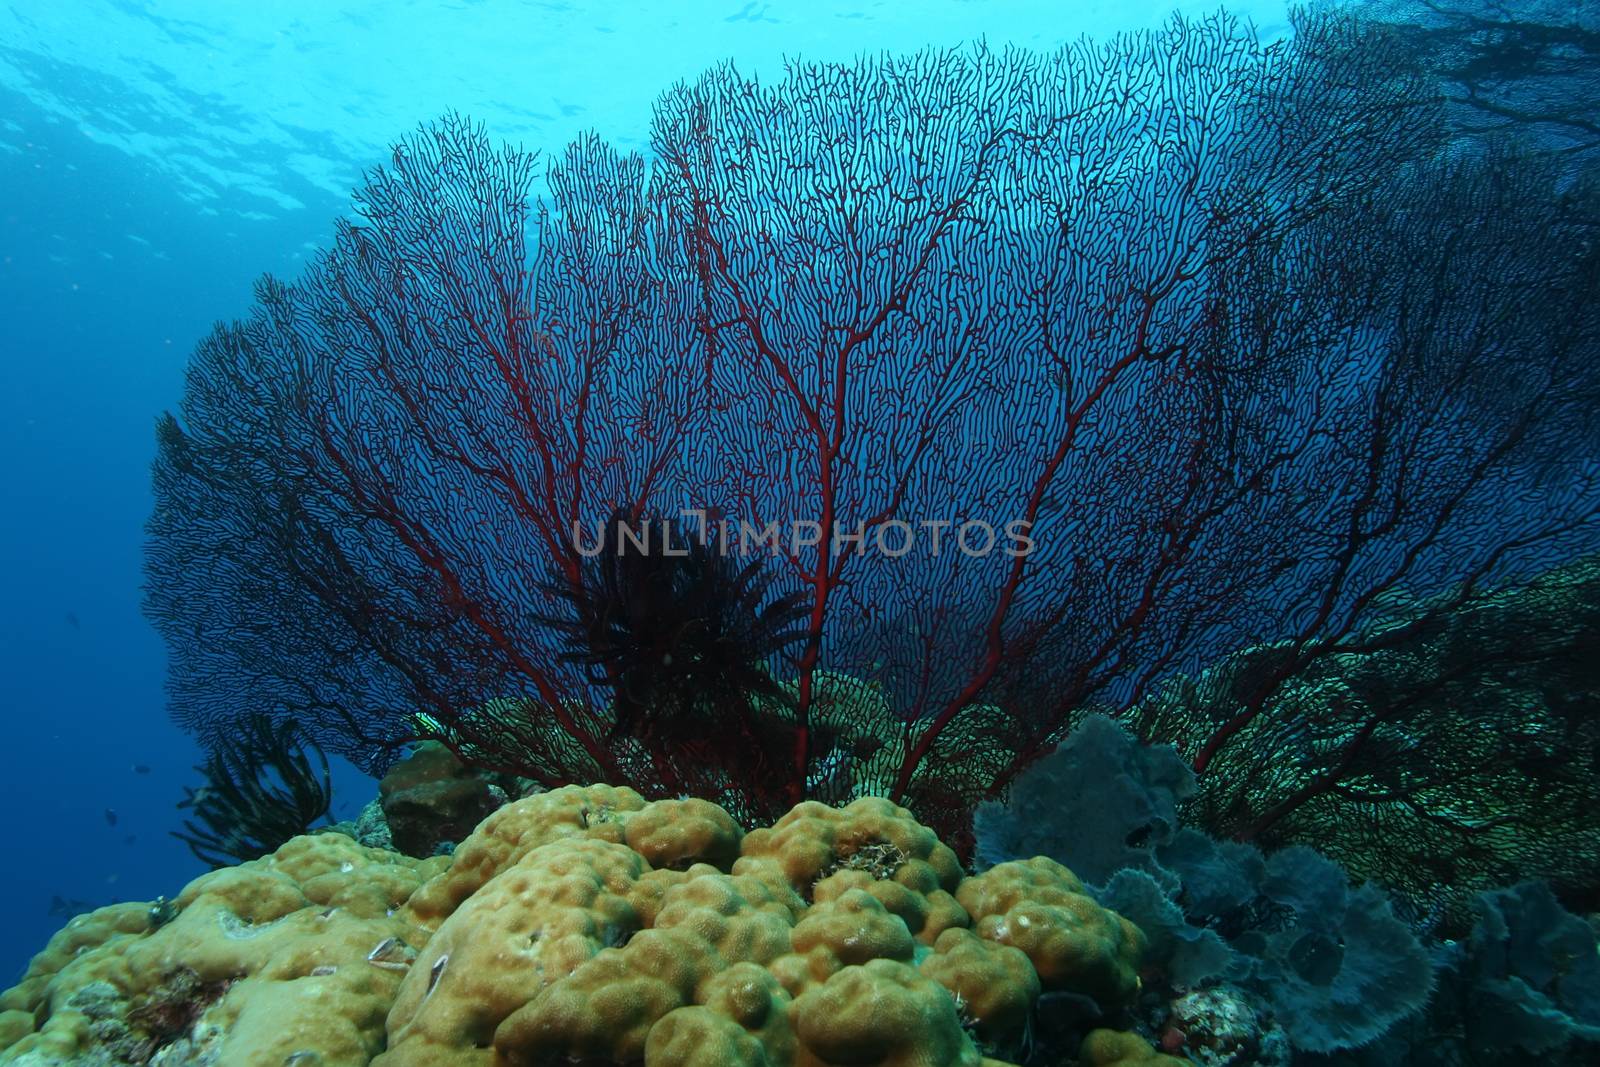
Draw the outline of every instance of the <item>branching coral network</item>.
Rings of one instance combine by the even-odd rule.
[[[1273,641],[1282,655],[1241,683],[1236,709],[1186,752],[1203,776],[1275,712],[1274,691],[1324,657],[1365,647],[1397,595],[1428,601],[1405,626],[1424,629],[1458,597],[1520,580],[1595,545],[1600,476],[1590,458],[1599,274],[1572,257],[1599,215],[1593,188],[1506,140],[1487,153],[1458,153],[1433,79],[1391,29],[1330,15],[1301,18],[1293,38],[1265,45],[1225,15],[1042,54],[986,48],[791,66],[783,80],[761,84],[724,65],[660,98],[649,159],[585,138],[547,162],[453,116],[424,128],[367,178],[330,248],[293,283],[263,278],[250,318],[218,329],[196,352],[182,409],[161,424],[149,561],[149,610],[171,647],[175,715],[203,736],[222,736],[251,708],[294,719],[327,747],[376,768],[412,739],[441,740],[470,762],[541,781],[630,783],[652,796],[693,791],[755,821],[810,795],[836,802],[875,792],[904,803],[960,845],[971,808],[1056,744],[1086,706],[1135,707],[1175,675]],[[571,531],[623,514],[716,514],[757,529],[822,531],[766,545],[748,582],[723,584],[748,621],[770,611],[795,623],[794,641],[740,643],[747,697],[699,700],[680,730],[627,702],[635,669],[611,656],[570,591],[593,588]],[[1030,551],[890,550],[902,529],[973,521],[1026,532]]]

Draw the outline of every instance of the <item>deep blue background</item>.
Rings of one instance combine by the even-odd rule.
[[[0,288],[4,305],[0,390],[0,455],[7,456],[0,552],[6,571],[0,645],[5,684],[0,689],[0,804],[5,812],[7,868],[0,890],[5,919],[0,928],[0,977],[6,980],[65,918],[46,914],[52,894],[97,904],[174,892],[201,867],[167,831],[176,826],[174,806],[198,753],[166,720],[163,708],[164,650],[139,611],[142,526],[150,507],[148,480],[155,414],[178,400],[187,351],[216,317],[242,312],[253,276],[261,269],[293,270],[283,250],[319,236],[340,203],[328,195],[289,219],[235,229],[231,220],[199,214],[137,157],[89,143],[64,123],[29,113],[26,100],[0,93],[0,111],[17,122],[25,156],[4,159],[4,242],[0,249]],[[152,233],[162,253],[129,237]]]
[[[219,0],[24,0],[0,6],[0,452],[5,459],[0,502],[0,804],[7,836],[0,890],[0,988],[66,919],[47,914],[54,894],[95,904],[173,893],[201,867],[168,833],[197,752],[164,716],[164,650],[139,613],[140,559],[155,415],[178,404],[186,355],[215,320],[245,313],[253,279],[264,270],[290,277],[329,232],[362,168],[382,160],[386,144],[448,108],[484,121],[493,135],[552,150],[588,126],[626,146],[641,148],[654,95],[724,57],[771,78],[785,53],[820,59],[987,39],[1049,49],[1086,31],[1156,25],[1171,5],[1076,4],[1070,25],[1047,3],[684,0],[665,4],[529,4],[503,0],[224,3]],[[343,769],[335,811],[353,813],[372,795],[372,784]],[[1282,31],[1282,3],[1254,0],[1238,6],[1269,34]]]

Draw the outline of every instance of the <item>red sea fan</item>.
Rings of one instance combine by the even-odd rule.
[[[1333,647],[1395,590],[1512,576],[1585,536],[1594,493],[1559,442],[1587,410],[1566,387],[1586,352],[1578,330],[1532,331],[1513,361],[1528,384],[1494,407],[1472,402],[1507,364],[1488,344],[1407,347],[1421,308],[1483,305],[1404,289],[1444,284],[1371,259],[1361,228],[1415,213],[1404,177],[1442,154],[1437,98],[1394,40],[1341,16],[1310,17],[1275,44],[1220,16],[1043,55],[986,48],[793,67],[771,84],[723,66],[662,96],[647,160],[584,138],[547,166],[454,117],[425,128],[368,177],[331,247],[292,284],[264,279],[250,319],[218,329],[195,353],[181,415],[162,422],[149,567],[150,612],[170,646],[174,714],[201,735],[224,735],[254,709],[297,721],[325,746],[373,768],[418,736],[441,739],[474,763],[551,783],[608,780],[658,795],[697,791],[739,812],[871,792],[906,802],[945,834],[1063,735],[1085,705],[1132,706],[1166,678],[1288,631],[1304,649]],[[572,534],[620,512],[634,518],[714,510],[761,545],[761,560],[585,558]],[[1464,322],[1487,342],[1501,324]],[[1530,470],[1562,489],[1532,490]]]

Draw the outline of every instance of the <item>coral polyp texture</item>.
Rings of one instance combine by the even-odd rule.
[[[253,1065],[365,1063],[385,1047],[385,1015],[402,980],[406,947],[426,937],[403,905],[446,860],[423,862],[359,845],[340,834],[295,837],[267,857],[200,876],[167,907],[119,903],[73,919],[32,962],[22,982],[0,996],[0,1040],[8,1041],[0,1062],[25,1065],[155,1063]]]
[[[1070,870],[1046,858],[1009,862],[968,876],[952,850],[901,807],[874,796],[840,807],[803,802],[768,827],[746,832],[719,806],[694,798],[648,802],[630,788],[570,786],[518,800],[495,811],[450,856],[420,860],[361,846],[338,832],[295,838],[267,857],[197,878],[169,905],[118,904],[75,919],[37,956],[23,981],[0,998],[0,1064],[156,1063],[267,1065],[592,1064],[943,1067],[996,1067],[1025,1045],[1041,995],[1067,993],[1111,1017],[1135,998],[1144,937],[1135,925],[1092,902]],[[1143,1062],[1155,1053],[1140,1038],[1094,1040],[1095,1062]]]

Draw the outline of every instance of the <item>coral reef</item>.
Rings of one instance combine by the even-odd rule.
[[[1436,991],[1427,1009],[1370,1046],[1329,1062],[1334,1064],[1369,1067],[1401,1062],[1419,1067],[1442,1067],[1465,1063],[1513,1063],[1534,1059],[1550,1065],[1586,1065],[1600,1062],[1600,949],[1593,926],[1563,909],[1547,884],[1529,882],[1482,894],[1476,903],[1478,921],[1467,938],[1442,944],[1436,952]]]
[[[327,828],[331,832],[338,832],[354,838],[359,844],[369,847],[396,851],[391,833],[380,800],[375,797],[364,806],[355,819],[342,821]]]
[[[471,770],[442,744],[425,742],[388,771],[379,783],[379,802],[393,848],[412,856],[426,857],[452,846],[470,834],[481,820],[509,800],[507,786],[516,789],[515,779]]]
[[[1295,843],[1314,845],[1360,879],[1378,881],[1458,938],[1469,930],[1478,893],[1531,878],[1547,879],[1569,905],[1594,909],[1600,897],[1600,557],[1590,557],[1545,571],[1524,586],[1493,590],[1459,590],[1434,598],[1391,596],[1370,628],[1341,642],[1308,647],[1280,641],[1240,651],[1195,677],[1174,679],[1129,714],[1140,737],[1173,742],[1186,754],[1202,753],[1226,723],[1245,724],[1216,752],[1184,809],[1186,822],[1215,836],[1248,839],[1268,849]]]
[[[1178,828],[1180,808],[1195,790],[1195,775],[1171,745],[1144,745],[1102,713],[1087,715],[1054,752],[1036,762],[1014,782],[1005,804],[991,801],[979,805],[974,816],[979,861],[994,863],[1020,855],[1049,855],[1091,883],[1102,884],[1123,867],[1144,867],[1152,849],[1169,841]],[[1070,836],[1060,833],[1063,826],[1073,827]]]
[[[1079,1048],[1079,1060],[1086,1067],[1179,1067],[1188,1061],[1155,1051],[1145,1042],[1133,1034],[1103,1029],[1091,1032]]]
[[[1282,1029],[1263,1020],[1251,997],[1236,989],[1226,986],[1215,986],[1181,995],[1167,1004],[1166,1017],[1160,1021],[1160,1047],[1167,1052],[1182,1052],[1203,1067],[1288,1067],[1293,1055],[1289,1039]]]
[[[1185,788],[1192,783],[1174,752],[1165,746],[1145,753],[1128,732],[1101,717],[1092,717],[1053,755],[1021,776],[1016,793],[1028,807],[988,806],[980,811],[980,855],[999,856],[1016,840],[1077,866],[1080,847],[1086,860],[1108,877],[1094,893],[1097,901],[1136,922],[1149,938],[1149,963],[1180,988],[1225,979],[1274,1018],[1295,1047],[1303,1052],[1324,1053],[1365,1045],[1423,1007],[1432,988],[1434,968],[1415,932],[1395,916],[1385,892],[1372,883],[1352,888],[1345,870],[1309,848],[1295,845],[1267,856],[1250,844],[1219,841],[1169,822]],[[1080,841],[1065,828],[1080,825],[1073,812],[1099,828]],[[1042,809],[1070,813],[1060,821],[1037,818]],[[1102,805],[1100,795],[1122,798],[1116,804]],[[1126,865],[1113,873],[1107,856]],[[1134,833],[1146,847],[1131,847]]]
[[[1193,831],[1185,831],[1161,856],[1183,885],[1181,899],[1189,923],[1226,933],[1233,952],[1224,973],[1232,982],[1261,996],[1298,1050],[1324,1052],[1363,1045],[1424,1006],[1433,987],[1432,963],[1414,931],[1393,915],[1387,896],[1373,883],[1351,889],[1345,871],[1307,847],[1295,846],[1265,857],[1247,845],[1222,846]]]
[[[294,838],[267,857],[200,876],[173,899],[170,920],[148,905],[119,903],[73,920],[36,956],[21,983],[0,995],[0,1030],[9,1040],[0,1062],[37,1067],[72,1064],[213,1063],[231,1065],[364,1063],[384,1047],[384,1016],[402,979],[402,970],[380,964],[397,948],[426,938],[401,905],[445,860],[420,862],[389,852],[364,848],[343,835],[328,833]]]
[[[362,846],[339,832],[294,838],[269,856],[199,877],[166,908],[119,904],[74,920],[39,954],[22,983],[0,996],[0,1063],[22,1065],[215,1063],[232,1065],[637,1064],[661,1067],[881,1064],[885,1067],[996,1067],[1031,1041],[1031,1024],[1042,998],[1067,995],[1090,1007],[1088,1029],[1115,1025],[1138,995],[1143,937],[1133,924],[1095,903],[1072,872],[1047,857],[1008,862],[971,876],[933,832],[888,800],[866,797],[840,809],[809,801],[748,834],[718,806],[696,798],[647,802],[630,788],[566,786],[499,807],[450,855],[421,860]],[[1142,1037],[1101,1030],[1084,1043],[1092,1063],[1167,1064]]]
[[[1468,941],[1455,947],[1443,970],[1451,1001],[1460,1014],[1462,1028],[1474,1053],[1488,1048],[1504,1054],[1554,1052],[1582,1042],[1591,1055],[1600,1050],[1600,961],[1595,928],[1562,908],[1548,886],[1534,881],[1483,894],[1479,902],[1480,920]]]

